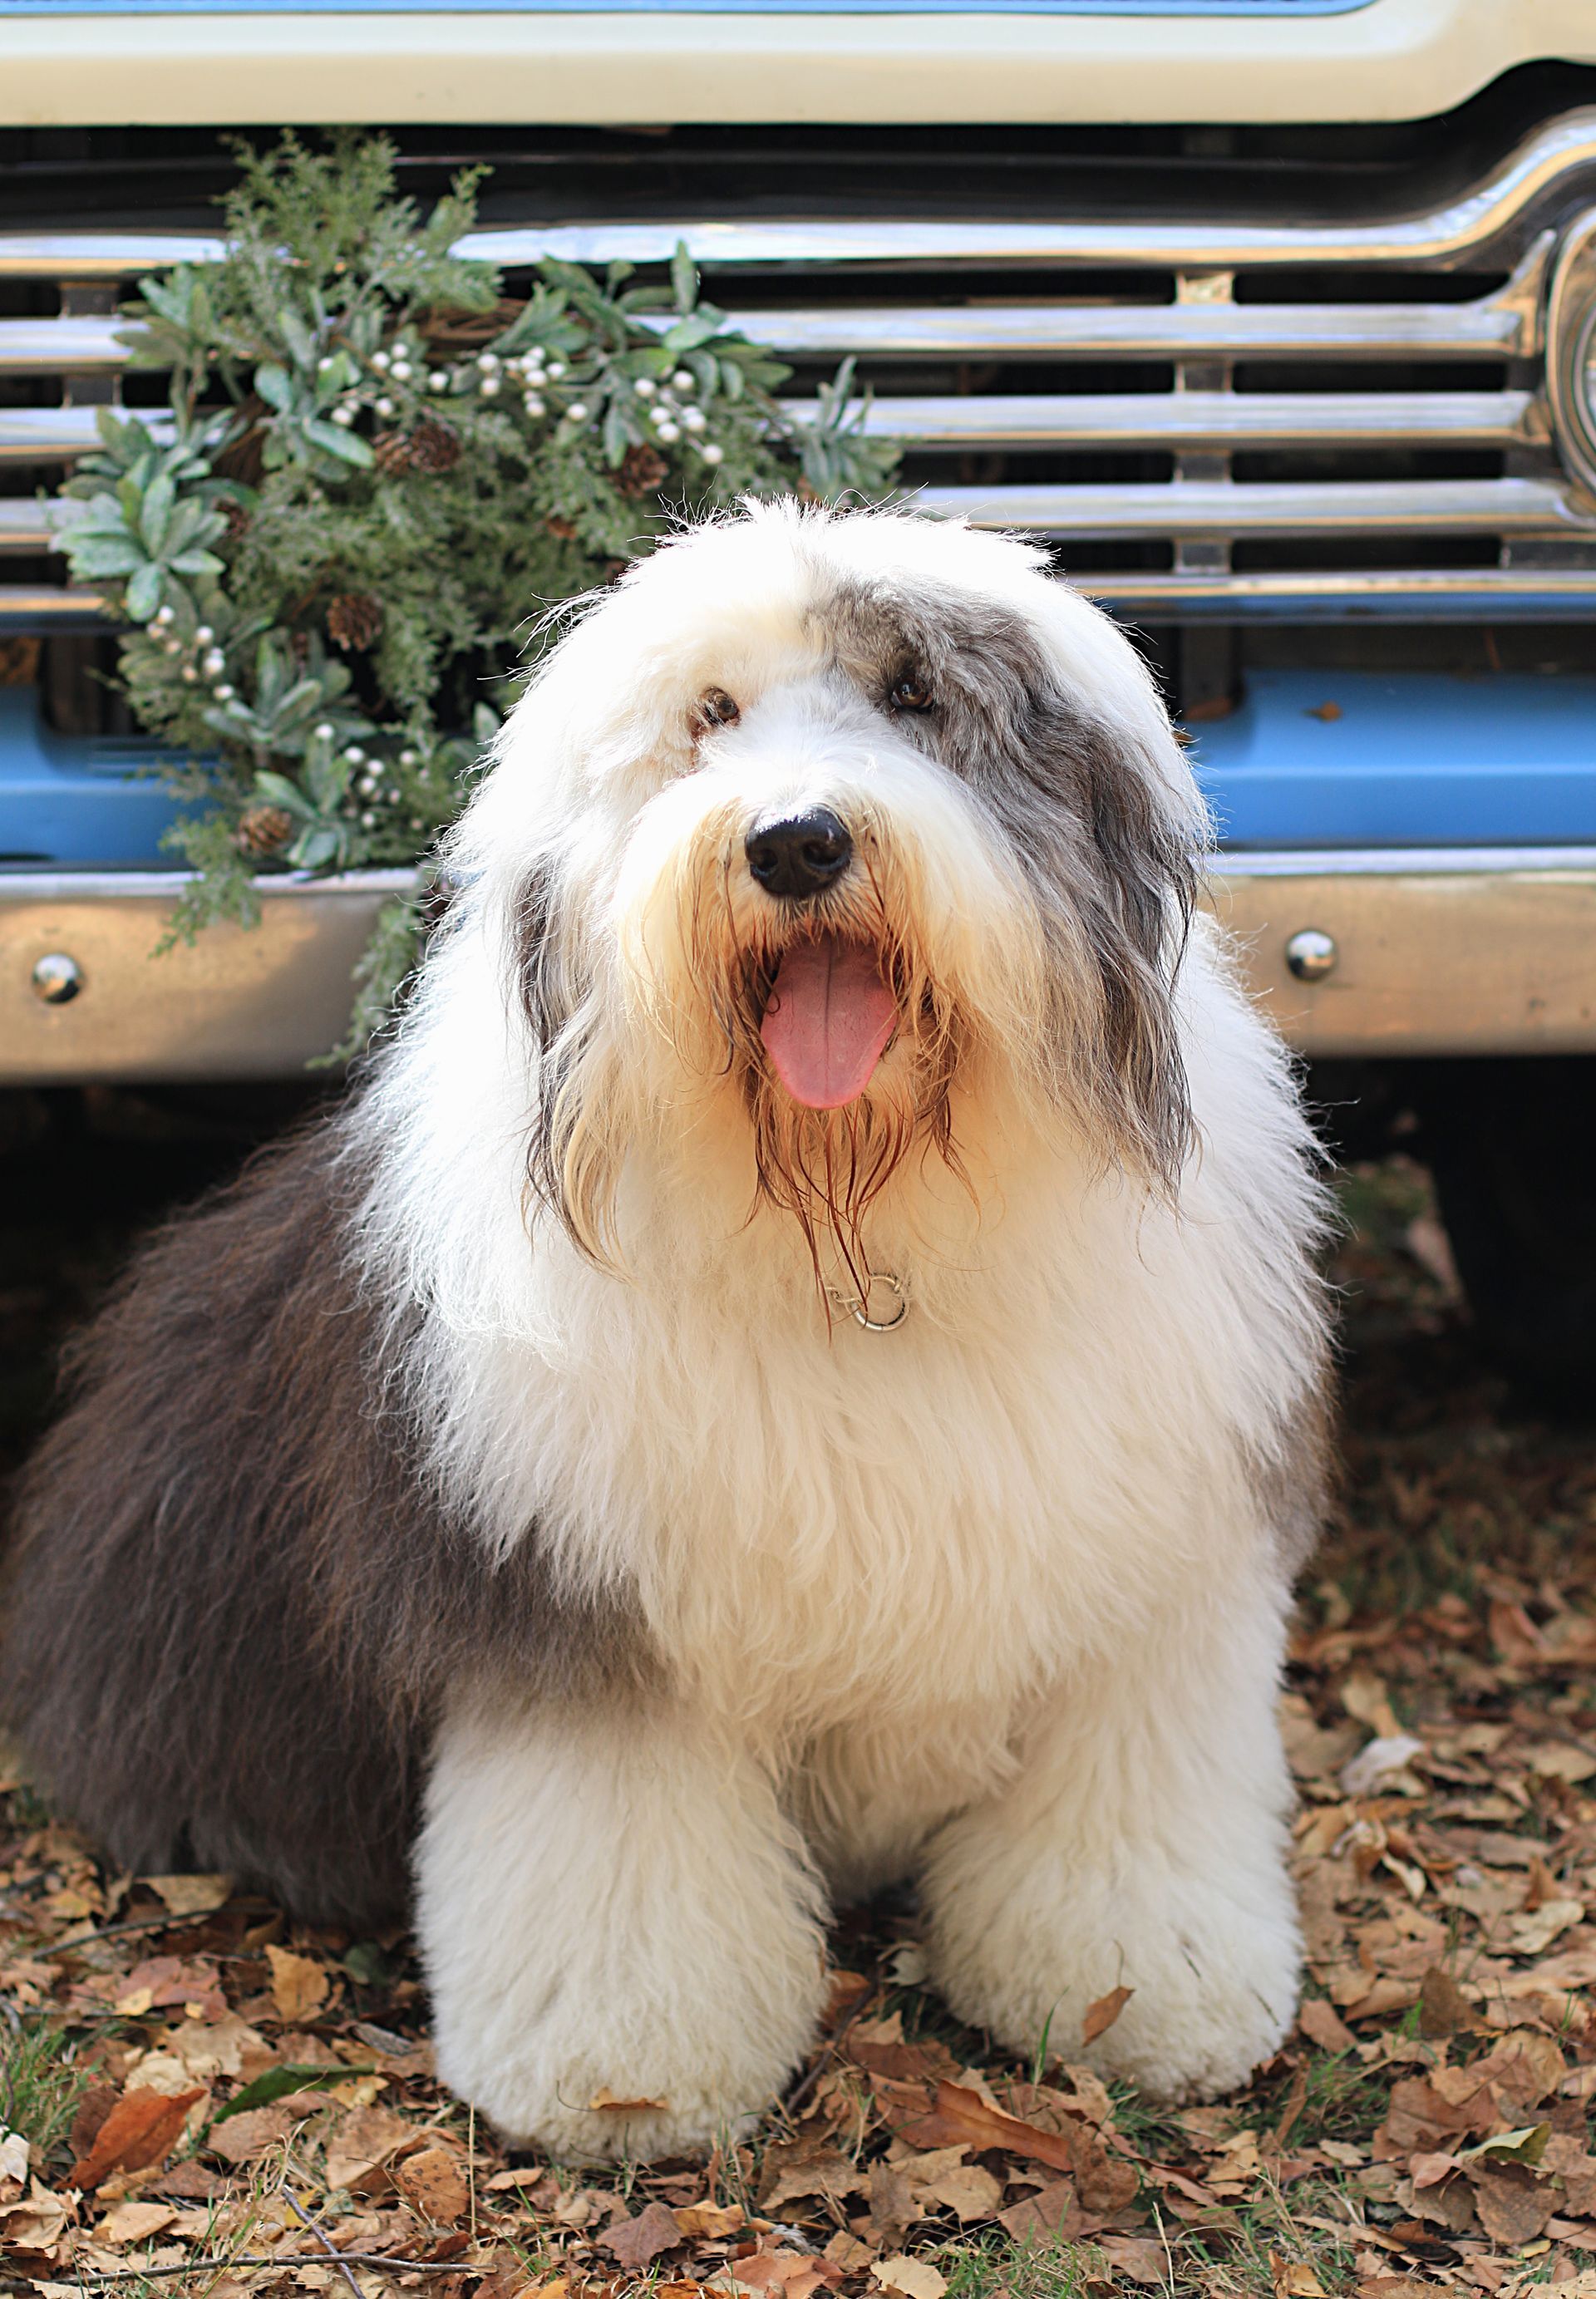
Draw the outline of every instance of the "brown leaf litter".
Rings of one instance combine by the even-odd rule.
[[[41,1809],[15,1766],[0,1758],[0,2248],[12,2285],[46,2299],[124,2284],[188,2299],[424,2292],[429,2299],[613,2299],[644,2284],[661,2299],[1098,2299],[1138,2290],[1227,2299],[1406,2299],[1440,2288],[1512,2298],[1534,2287],[1596,2299],[1596,1454],[1589,1441],[1511,1419],[1478,1360],[1410,1169],[1354,1177],[1362,1223],[1334,1273],[1350,1293],[1346,1480],[1340,1519],[1304,1595],[1282,1716],[1301,1800],[1293,1837],[1307,1946],[1307,1992],[1296,2033],[1243,2096],[1209,2107],[1158,2111],[1083,2063],[1129,2000],[1131,1979],[1091,2005],[1079,2032],[1049,2037],[1047,2064],[1017,2065],[954,2025],[928,1991],[908,1898],[838,1923],[831,2016],[812,2059],[754,2139],[700,2163],[575,2171],[510,2154],[433,2079],[419,1980],[405,1938],[300,1928],[220,1877],[119,1876]]]

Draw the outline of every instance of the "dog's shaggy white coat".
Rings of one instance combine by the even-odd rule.
[[[1071,881],[1023,849],[1031,796],[995,793],[839,667],[832,596],[929,599],[1022,630],[1060,696],[1118,745],[1155,829],[1200,847],[1204,813],[1164,711],[1127,641],[1018,544],[929,521],[775,511],[697,531],[638,569],[568,635],[517,710],[455,841],[461,901],[362,1123],[378,1174],[363,1221],[370,1282],[426,1311],[411,1360],[441,1487],[500,1548],[535,1520],[568,1586],[637,1606],[661,1667],[636,1697],[553,1708],[495,1682],[461,1685],[438,1735],[416,1872],[441,2073],[510,2134],[571,2155],[696,2150],[735,2129],[777,2095],[809,2047],[823,2003],[826,1907],[907,1873],[919,1878],[934,1979],[958,2014],[1027,2054],[1040,2045],[1178,2098],[1231,2087],[1278,2045],[1294,2013],[1300,1942],[1283,1860],[1289,1789],[1273,1711],[1305,1472],[1296,1465],[1324,1378],[1322,1314],[1309,1257],[1320,1213],[1309,1141],[1282,1050],[1238,992],[1218,936],[1199,917],[1176,974],[1177,919],[1155,970],[1195,1130],[1165,1188],[1093,1096],[1103,1054],[1090,934],[1075,931]],[[789,931],[742,859],[754,822],[820,805],[870,843],[878,909],[958,1025],[946,1108],[954,1161],[918,1138],[853,1225],[810,1203],[820,1278],[845,1297],[850,1251],[901,1282],[910,1308],[895,1332],[866,1332],[821,1291],[802,1222],[758,1191],[748,1078],[703,978]],[[557,1218],[528,1195],[528,1078],[558,1060],[558,1126]],[[518,989],[529,879],[551,904],[539,964],[566,1004],[540,1034]],[[866,1093],[916,1113],[921,1035],[910,1015]],[[1083,2012],[1118,1984],[1133,1991],[1115,2024],[1084,2049]],[[705,722],[701,696],[733,697],[736,724]]]

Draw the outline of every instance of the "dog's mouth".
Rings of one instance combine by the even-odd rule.
[[[899,1001],[874,949],[833,934],[822,933],[788,945],[779,959],[764,1007],[760,1033],[768,1057],[783,1086],[797,1103],[815,1110],[836,1109],[856,1100],[868,1086],[899,1022]]]

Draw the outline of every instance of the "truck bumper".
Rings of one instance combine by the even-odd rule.
[[[1289,1042],[1305,1054],[1326,1057],[1596,1052],[1596,847],[1232,853],[1218,858],[1207,883],[1206,905],[1233,937],[1251,990]],[[404,872],[367,872],[333,880],[265,879],[258,928],[218,925],[158,959],[151,954],[185,881],[179,873],[0,873],[0,1085],[290,1078],[341,1038],[351,1006],[351,976],[381,904],[411,883]],[[1317,979],[1298,979],[1292,956],[1320,970]],[[45,992],[66,986],[74,993],[55,1003]]]

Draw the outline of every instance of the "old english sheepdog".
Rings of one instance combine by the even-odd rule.
[[[1279,2044],[1294,2013],[1300,1942],[1284,1860],[1289,1788],[1274,1713],[1291,1577],[1320,1510],[1326,1341],[1313,1258],[1321,1195],[1288,1064],[1193,902],[1206,818],[1180,747],[1133,647],[1023,544],[927,519],[786,508],[699,527],[640,565],[574,621],[515,710],[450,851],[459,892],[401,1025],[348,1101],[154,1239],[74,1353],[72,1401],[25,1479],[4,1664],[4,1708],[54,1793],[130,1869],[229,1869],[310,1915],[362,1921],[414,1899],[445,2078],[513,2138],[568,2157],[693,2152],[747,2124],[786,2084],[822,2018],[827,1908],[914,1878],[934,1980],[956,2014],[1025,2054],[1041,2045],[1176,2099],[1233,2087]],[[1118,1985],[1132,1991],[1118,2021],[1084,2047],[1085,2009]]]

